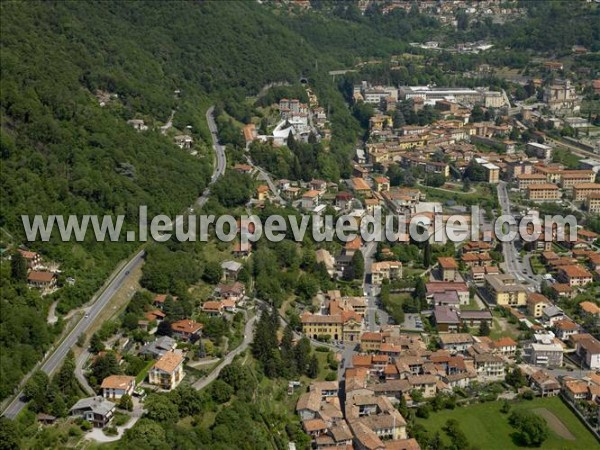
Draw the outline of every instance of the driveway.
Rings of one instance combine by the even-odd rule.
[[[106,443],[120,440],[124,432],[134,426],[143,414],[143,407],[137,398],[133,398],[134,406],[130,420],[124,425],[117,428],[117,434],[112,436],[106,435],[101,428],[95,428],[91,431],[85,434],[84,438],[87,440],[92,440],[101,443]]]

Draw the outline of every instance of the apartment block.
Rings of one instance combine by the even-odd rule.
[[[534,201],[557,201],[561,198],[561,194],[559,189],[556,185],[548,183],[543,183],[541,184],[534,184],[527,186],[527,199]]]
[[[573,199],[576,201],[584,201],[591,195],[600,194],[600,183],[580,183],[582,184],[577,184],[572,187],[573,193]]]
[[[600,193],[594,193],[596,194],[591,194],[587,197],[586,204],[587,210],[591,213],[600,214]]]
[[[490,293],[498,306],[525,306],[527,302],[527,291],[513,276],[506,274],[500,274],[498,275],[487,275],[485,278],[485,285],[489,293]]]

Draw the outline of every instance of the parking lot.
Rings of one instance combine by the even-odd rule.
[[[419,331],[423,331],[424,328],[419,314],[415,313],[406,313],[402,327],[403,329]]]

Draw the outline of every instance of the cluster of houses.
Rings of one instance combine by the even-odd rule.
[[[280,116],[280,120],[270,134],[266,135],[259,134],[255,124],[251,123],[244,126],[242,132],[247,147],[252,141],[270,142],[275,146],[279,146],[286,145],[291,133],[295,140],[306,141],[312,132],[318,138],[323,137],[328,140],[331,136],[331,132],[328,127],[327,115],[323,107],[319,106],[318,99],[316,95],[310,87],[306,87],[306,92],[309,99],[309,104],[303,103],[297,98],[293,99],[283,98],[276,104],[272,106],[279,111]]]
[[[155,360],[148,372],[146,381],[148,386],[163,391],[169,391],[176,388],[184,378],[185,350],[177,348],[178,343],[198,342],[202,334],[203,324],[187,319],[170,322],[171,336],[160,336],[139,348],[139,356]],[[84,418],[97,427],[105,427],[114,415],[116,404],[123,395],[137,395],[135,377],[122,375],[111,375],[101,381],[101,395],[79,400],[71,409],[71,416]],[[244,301],[245,289],[244,284],[234,281],[242,266],[233,261],[225,261],[223,265],[224,273],[223,282],[215,288],[215,296],[218,300],[208,300],[202,306],[202,311],[210,316],[220,315],[226,312],[235,312],[236,305]],[[147,330],[150,324],[159,323],[169,317],[164,309],[167,302],[178,302],[178,297],[158,293],[153,300],[153,309],[145,313],[145,318],[137,323],[142,328]]]
[[[301,395],[296,406],[296,410],[302,421],[303,430],[312,438],[313,449],[349,448],[389,450],[417,450],[421,448],[415,439],[407,437],[406,421],[387,397],[375,395],[373,391],[362,386],[366,380],[366,371],[358,369],[347,369],[346,374],[345,400],[342,407],[339,397],[339,385],[337,381],[314,382],[309,386],[309,391]]]

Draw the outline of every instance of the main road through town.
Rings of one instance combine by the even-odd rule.
[[[502,249],[506,268],[516,279],[530,283],[532,289],[539,290],[541,282],[539,277],[531,273],[531,269],[530,264],[525,265],[520,260],[520,256],[515,246],[515,240],[508,242],[503,242]],[[500,181],[497,189],[500,206],[502,211],[502,215],[512,215],[506,184],[504,181]],[[518,233],[518,226],[510,226],[511,230]]]
[[[129,278],[132,271],[142,264],[145,251],[141,250],[130,259],[114,276],[108,283],[104,290],[100,292],[95,301],[85,310],[85,314],[67,335],[49,355],[38,369],[50,375],[62,364],[68,352],[76,343],[79,336],[87,332],[97,319],[115,293],[120,289]],[[206,118],[211,135],[216,156],[216,162],[211,179],[211,184],[224,174],[226,163],[225,148],[218,143],[217,128],[213,115],[214,106],[207,109]],[[22,411],[26,404],[21,390],[3,412],[4,416],[13,419]],[[210,187],[207,187],[194,204],[201,208],[208,200],[210,193]]]

